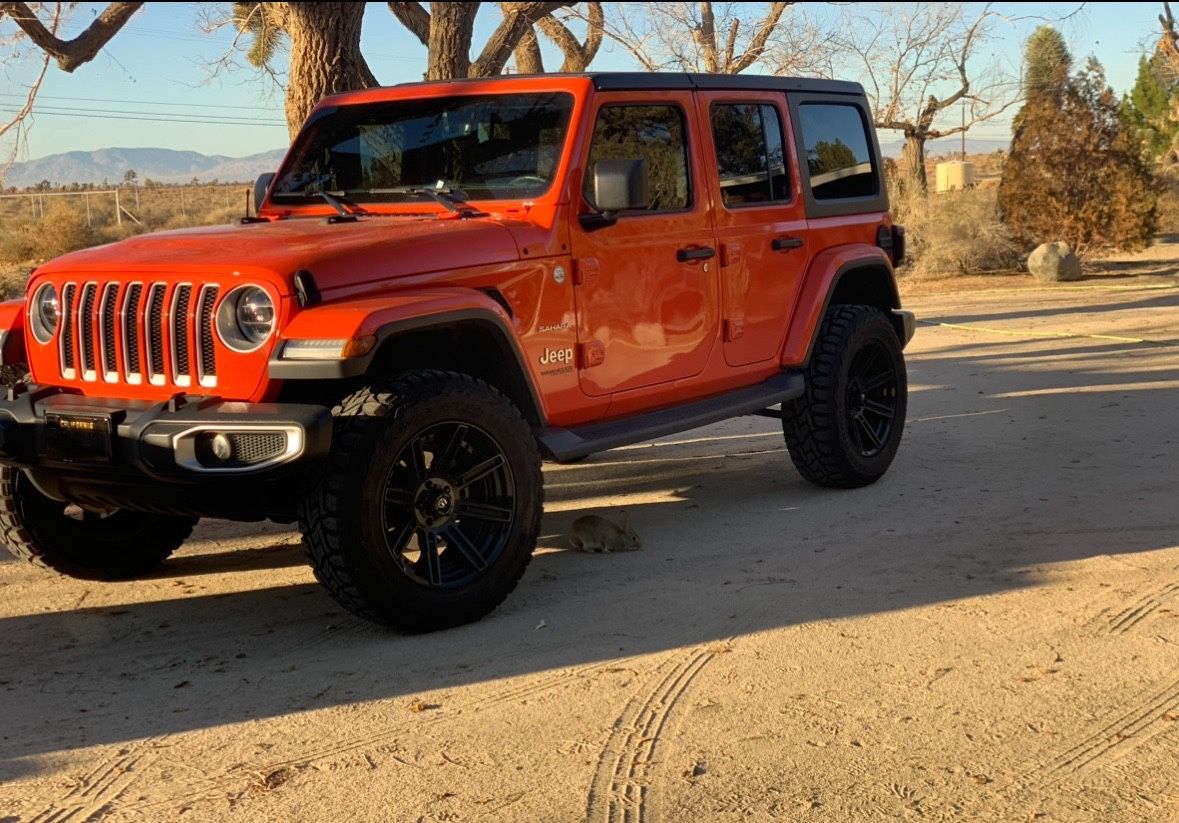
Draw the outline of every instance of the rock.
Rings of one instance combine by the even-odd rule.
[[[1082,269],[1079,259],[1067,243],[1059,241],[1041,244],[1028,257],[1027,266],[1030,273],[1039,280],[1049,282],[1063,282],[1080,280],[1082,276]]]

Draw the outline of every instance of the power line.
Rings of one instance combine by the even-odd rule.
[[[139,122],[162,122],[225,126],[246,126],[279,127],[286,128],[286,124],[275,121],[229,121],[214,119],[185,119],[170,117],[124,116],[109,114],[89,114],[34,110],[32,116],[57,116],[89,119],[124,120]],[[11,114],[18,114],[21,109],[0,107],[0,113]]]
[[[54,100],[84,102],[94,102],[141,105],[147,106],[188,107],[224,109],[236,109],[256,111],[263,107],[238,105],[197,103],[186,103],[124,99],[63,96],[38,94],[36,100]],[[24,99],[25,95],[9,93],[0,93],[0,97],[14,97]]]
[[[151,117],[173,117],[192,121],[223,122],[280,123],[286,123],[284,119],[259,116],[225,115],[209,115],[197,113],[142,111],[119,109],[115,110],[99,108],[85,108],[70,106],[45,105],[33,108],[33,113],[83,114],[100,115],[127,115]],[[12,107],[13,103],[0,103],[1,106]]]

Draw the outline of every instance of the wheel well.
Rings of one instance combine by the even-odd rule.
[[[894,277],[887,267],[877,264],[866,264],[847,269],[838,276],[828,301],[828,306],[853,304],[872,306],[881,310],[891,321],[899,336],[903,341],[905,332],[902,320],[891,313],[893,309],[900,309],[900,301]]]
[[[432,369],[461,372],[483,380],[505,394],[518,408],[530,425],[538,428],[543,426],[542,412],[517,351],[502,331],[490,322],[478,320],[464,320],[392,335],[383,341],[370,364],[366,375],[367,379],[409,370]]]

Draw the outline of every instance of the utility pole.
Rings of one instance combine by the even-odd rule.
[[[961,158],[964,163],[966,159],[966,101],[963,99],[961,110],[962,125],[961,138]]]

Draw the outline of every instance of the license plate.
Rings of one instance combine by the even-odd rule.
[[[47,459],[72,462],[108,462],[112,455],[112,422],[110,417],[105,415],[91,415],[48,413],[46,417],[46,435]]]

